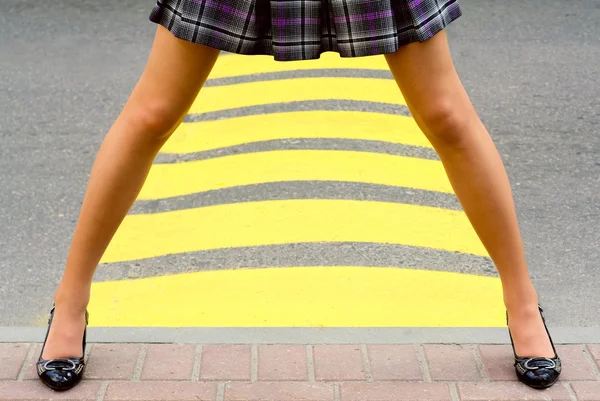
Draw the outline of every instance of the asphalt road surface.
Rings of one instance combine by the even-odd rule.
[[[173,326],[352,325],[500,325],[498,279],[490,261],[478,243],[444,177],[434,151],[420,138],[381,58],[343,62],[331,54],[312,64],[276,64],[261,58],[245,59],[223,54],[191,114],[157,159],[147,184],[96,273],[93,306],[97,325]],[[510,176],[532,276],[552,325],[571,327],[600,326],[600,85],[600,2],[595,0],[461,0],[463,15],[448,30],[456,66],[476,108],[498,146]],[[91,165],[101,140],[119,112],[143,68],[156,27],[147,20],[153,0],[57,1],[3,0],[0,15],[0,326],[42,325],[61,273]],[[152,301],[172,310],[191,303],[197,306],[174,314],[144,315],[143,310],[153,310]],[[393,315],[374,313],[397,305]]]

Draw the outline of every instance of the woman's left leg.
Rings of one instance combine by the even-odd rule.
[[[414,118],[439,155],[455,193],[474,228],[497,268],[502,282],[504,300],[509,316],[509,325],[515,344],[518,356],[553,357],[554,353],[537,307],[538,297],[530,279],[516,216],[513,198],[508,178],[499,154],[486,129],[478,117],[456,72],[451,58],[445,30],[425,42],[406,45],[397,52],[386,56],[388,64]]]

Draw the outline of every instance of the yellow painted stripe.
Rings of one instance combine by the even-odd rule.
[[[147,258],[170,254],[226,248],[309,242],[359,242],[401,244],[488,256],[463,212],[422,206],[370,201],[338,200],[283,200],[240,203],[150,214],[130,215],[126,217],[102,259],[104,263]]]
[[[338,53],[324,53],[319,60],[309,60],[289,62],[275,62],[272,56],[247,56],[229,55],[219,58],[213,70],[210,75],[210,79],[271,72],[279,72],[299,70],[322,69],[366,69],[389,70],[387,63],[384,56],[377,56],[354,58],[348,58],[342,59]]]
[[[505,327],[500,279],[446,272],[389,268],[359,267],[294,267],[246,270],[208,271],[133,280],[93,283],[89,309],[92,326],[225,327],[481,327]]]
[[[198,152],[249,143],[280,139],[333,138],[381,141],[422,147],[433,148],[412,117],[367,112],[345,111],[301,111],[261,115],[253,115],[222,120],[188,123],[182,123],[163,147],[160,153],[175,154]]]
[[[298,181],[336,181],[353,182],[403,187],[449,193],[454,193],[440,161],[365,152],[326,150],[279,150],[273,151],[234,155],[212,159],[173,164],[153,164],[146,182],[138,198],[142,200],[166,198],[231,187],[264,183]]]
[[[294,79],[254,82],[224,86],[206,87],[202,89],[190,110],[191,114],[210,112],[257,105],[313,100],[350,100],[379,102],[404,105],[405,102],[394,80],[367,78],[300,78]]]

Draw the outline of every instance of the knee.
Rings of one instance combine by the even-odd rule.
[[[439,99],[434,101],[423,110],[418,112],[417,118],[420,120],[425,134],[434,146],[451,147],[463,147],[466,139],[469,133],[469,125],[472,119],[471,114],[465,107],[461,107],[457,105],[450,99]]]
[[[132,111],[129,115],[129,119],[135,128],[135,130],[139,135],[151,140],[166,141],[177,127],[184,116],[181,114],[181,110],[166,103],[160,100],[153,100],[140,105],[136,105],[132,107]]]

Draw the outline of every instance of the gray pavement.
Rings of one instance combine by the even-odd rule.
[[[476,107],[499,148],[511,178],[531,270],[548,318],[555,327],[600,327],[600,267],[600,103],[597,84],[600,61],[600,1],[590,0],[506,0],[462,0],[464,15],[448,29],[456,65]],[[61,276],[63,264],[93,158],[104,135],[119,112],[143,68],[155,28],[147,19],[153,0],[66,1],[3,0],[0,15],[0,243],[0,326],[30,326],[42,324],[39,317],[46,316],[53,291]],[[201,270],[209,256],[215,268],[261,265],[260,261],[289,266],[291,253],[279,246],[260,249],[235,250],[168,257],[144,261],[144,274],[133,266],[119,264],[98,273],[97,279],[160,274],[169,258],[171,265]],[[396,197],[402,201],[456,207],[454,200],[434,194],[340,184],[322,196],[361,199],[385,199]],[[367,245],[346,244],[329,246],[292,246],[295,265],[326,264],[363,263]],[[307,189],[298,183],[285,183],[175,199],[182,205],[217,203],[219,197],[244,200],[277,196],[298,197]],[[402,260],[420,257],[443,264],[436,255],[392,246],[377,247],[374,265],[403,265]],[[444,255],[449,265],[460,265],[467,273],[494,274],[486,260]],[[253,145],[244,151],[289,148],[284,141]],[[136,205],[138,211],[169,208],[149,202]],[[357,105],[330,101],[328,109],[351,109]],[[353,142],[358,149],[376,151],[372,143]],[[318,148],[335,148],[342,145],[330,140]],[[310,140],[294,146],[311,149]],[[349,76],[347,71],[332,71],[337,76]],[[393,153],[409,152],[400,146]]]
[[[425,328],[415,327],[340,328],[286,327],[255,328],[235,327],[186,327],[178,328],[156,327],[89,327],[88,338],[90,343],[197,343],[200,338],[204,344],[245,344],[251,342],[257,344],[355,344],[359,343],[374,344],[510,344],[509,332],[504,328],[465,328],[429,327]],[[552,327],[552,337],[555,344],[600,344],[600,327]],[[10,326],[0,328],[0,340],[4,343],[40,342],[40,338],[44,338],[46,327],[26,327]]]

